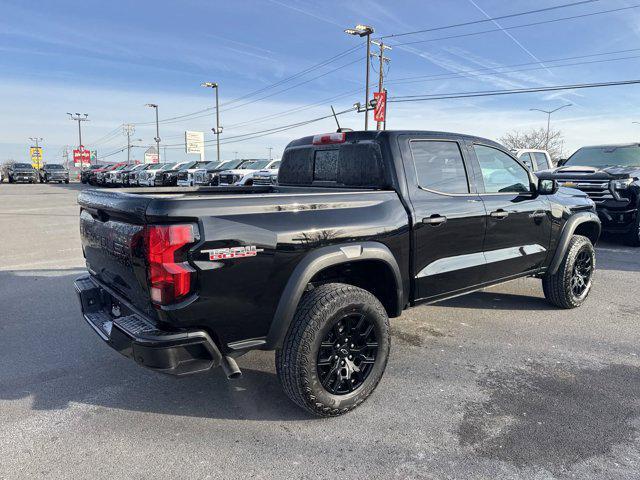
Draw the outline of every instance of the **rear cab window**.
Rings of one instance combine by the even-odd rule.
[[[373,188],[388,189],[392,184],[378,142],[368,139],[337,144],[321,145],[303,145],[286,148],[279,166],[279,184],[295,186],[300,185],[346,188]]]

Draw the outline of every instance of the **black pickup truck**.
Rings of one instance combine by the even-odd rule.
[[[590,146],[580,148],[556,169],[537,173],[539,178],[552,179],[565,186],[582,190],[591,197],[595,204],[605,232],[622,235],[628,244],[635,247],[640,247],[640,143],[632,144]]]
[[[320,416],[340,415],[360,405],[376,387],[384,372],[390,347],[389,317],[398,317],[407,307],[455,296],[518,277],[540,277],[546,298],[560,309],[581,306],[591,289],[595,263],[593,246],[601,232],[593,201],[579,190],[560,188],[553,179],[540,181],[499,144],[481,138],[440,132],[392,131],[335,133],[302,138],[290,143],[283,154],[278,186],[165,188],[111,191],[90,189],[79,194],[82,245],[89,274],[75,281],[85,321],[113,348],[148,368],[175,375],[203,372],[221,364],[229,379],[241,373],[234,359],[253,349],[276,350],[276,370],[286,393],[295,403]]]

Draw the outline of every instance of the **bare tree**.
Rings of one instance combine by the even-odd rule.
[[[548,151],[554,163],[562,157],[564,140],[562,132],[553,128],[549,130],[548,145],[547,142],[547,132],[546,128],[536,128],[527,130],[513,130],[507,133],[498,140],[509,149],[540,149]]]

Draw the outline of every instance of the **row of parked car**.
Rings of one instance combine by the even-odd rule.
[[[52,182],[63,183],[69,183],[69,171],[60,164],[46,164],[40,169],[35,169],[31,164],[27,163],[10,162],[4,165],[0,169],[0,183],[5,179],[10,183],[48,183]]]
[[[226,185],[230,186],[275,185],[277,181],[278,168],[281,160],[255,159],[238,159],[219,162],[189,161],[173,163],[140,164],[132,165],[125,163],[118,163],[107,166],[93,165],[81,172],[81,181],[92,185],[109,186],[123,186],[127,187],[140,186],[152,187],[159,186],[211,186]]]

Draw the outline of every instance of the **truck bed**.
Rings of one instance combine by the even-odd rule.
[[[221,344],[266,336],[269,326],[267,319],[272,318],[286,282],[298,263],[312,250],[338,243],[376,241],[384,243],[395,255],[407,275],[409,264],[409,236],[407,212],[395,191],[362,188],[266,187],[212,187],[131,189],[127,190],[87,189],[80,194],[82,243],[88,269],[94,279],[112,289],[150,318],[179,327],[203,327],[212,332],[221,332]],[[194,224],[198,232],[197,242],[188,250],[187,260],[197,273],[195,295],[186,306],[154,307],[150,299],[144,249],[144,230],[147,225],[185,223]],[[235,247],[255,247],[260,253],[252,258],[216,262],[210,259],[208,250]]]

